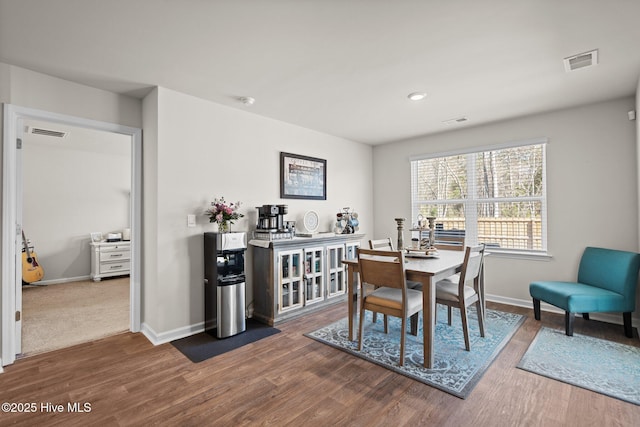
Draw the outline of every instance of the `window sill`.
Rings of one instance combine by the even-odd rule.
[[[497,250],[492,248],[487,250],[486,255],[490,255],[492,257],[517,259],[526,260],[545,261],[549,261],[554,257],[550,254],[545,252],[526,252],[503,250]]]

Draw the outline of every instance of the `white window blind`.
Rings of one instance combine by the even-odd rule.
[[[463,234],[467,245],[485,243],[492,251],[547,252],[546,231],[546,139],[536,143],[516,144],[489,149],[485,151],[453,154],[411,160],[412,223],[416,225],[418,215],[436,217],[436,240],[439,234]]]

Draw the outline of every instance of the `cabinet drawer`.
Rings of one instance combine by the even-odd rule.
[[[125,250],[119,249],[121,250],[112,250],[108,251],[102,250],[100,252],[100,262],[109,261],[126,260],[130,260],[130,250]]]
[[[127,242],[123,243],[113,244],[109,246],[103,246],[98,249],[102,252],[112,252],[117,251],[130,250],[130,244]]]
[[[120,262],[115,261],[111,262],[100,263],[100,274],[104,274],[114,272],[124,272],[128,273],[130,268],[130,260],[123,260]]]

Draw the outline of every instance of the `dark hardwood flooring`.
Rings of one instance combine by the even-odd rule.
[[[21,404],[35,403],[37,408],[33,413],[0,413],[0,425],[82,425],[130,425],[233,426],[246,425],[345,426],[635,426],[640,425],[640,407],[515,368],[541,325],[563,329],[563,316],[542,312],[542,322],[534,321],[532,310],[489,303],[489,307],[526,314],[528,318],[496,360],[467,399],[463,400],[307,338],[303,334],[347,315],[343,304],[279,325],[281,333],[201,363],[193,364],[169,343],[155,347],[142,335],[128,333],[19,360],[0,374],[0,401]],[[640,340],[624,338],[622,327],[576,318],[575,333],[602,337],[640,347]],[[90,404],[90,412],[68,413],[68,403]],[[64,406],[63,412],[48,412],[41,407],[49,403]]]

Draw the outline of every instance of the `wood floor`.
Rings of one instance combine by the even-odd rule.
[[[0,374],[0,401],[22,404],[36,403],[36,413],[0,413],[0,425],[126,425],[237,426],[241,425],[350,426],[624,426],[640,425],[640,407],[515,368],[541,325],[563,328],[563,316],[543,313],[543,322],[534,321],[532,310],[492,304],[488,307],[527,314],[527,320],[494,362],[468,398],[463,400],[307,338],[303,334],[345,316],[346,308],[341,303],[318,313],[278,325],[281,333],[195,365],[169,344],[154,347],[143,335],[127,333],[18,361]],[[640,346],[638,339],[625,339],[621,327],[576,318],[575,333],[608,337],[627,344]],[[83,408],[85,403],[90,404],[90,412],[68,413],[68,403]],[[46,412],[46,403],[63,406],[63,413]]]

